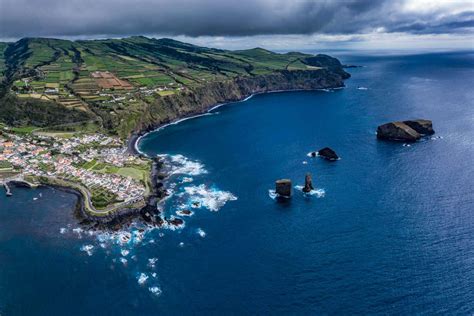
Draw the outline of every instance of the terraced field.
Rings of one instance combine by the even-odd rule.
[[[122,39],[75,41],[35,38],[26,38],[14,43],[0,43],[0,71],[2,75],[3,94],[10,92],[24,100],[41,100],[54,102],[72,111],[85,112],[84,117],[98,116],[96,123],[101,128],[112,129],[120,135],[130,132],[145,107],[159,98],[165,98],[178,93],[195,90],[212,82],[221,82],[240,77],[264,75],[283,70],[295,71],[300,70],[317,69],[319,64],[313,60],[316,56],[299,53],[278,54],[261,48],[236,51],[230,51],[201,47],[169,39],[153,39],[139,36]]]

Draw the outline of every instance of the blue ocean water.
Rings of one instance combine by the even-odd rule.
[[[256,96],[246,101],[220,107],[209,115],[186,121],[147,135],[140,143],[140,149],[149,155],[164,154],[173,175],[168,184],[171,196],[161,206],[167,217],[182,209],[193,210],[193,216],[185,218],[185,227],[178,229],[146,230],[142,237],[135,228],[130,242],[120,242],[124,232],[114,235],[100,235],[79,230],[72,214],[75,199],[73,195],[47,188],[32,190],[15,188],[13,198],[0,197],[0,315],[105,314],[133,315],[178,314],[451,314],[470,315],[474,312],[474,121],[474,52],[398,56],[340,55],[341,62],[365,66],[349,69],[352,76],[342,90],[277,93]],[[377,125],[390,121],[425,117],[434,121],[435,137],[410,145],[377,141],[375,131]],[[306,196],[295,189],[293,198],[285,203],[276,202],[269,194],[277,178],[291,178],[295,185],[302,185],[307,172],[312,173],[314,184],[321,194]],[[333,148],[343,159],[332,163],[306,154],[326,146]]]

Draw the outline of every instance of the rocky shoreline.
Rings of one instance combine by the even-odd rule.
[[[172,110],[165,115],[146,115],[128,139],[127,145],[128,153],[143,156],[143,154],[137,151],[137,143],[141,137],[167,125],[175,123],[184,119],[202,115],[221,105],[242,101],[254,95],[269,93],[299,91],[312,91],[326,89],[336,89],[345,87],[344,80],[350,78],[350,74],[344,71],[341,67],[330,70],[325,69],[301,71],[280,71],[275,74],[240,78],[226,82],[215,82],[191,92],[159,98],[149,111],[156,109],[157,114],[161,112],[157,108],[167,108]]]
[[[92,214],[86,210],[83,194],[76,189],[52,184],[48,185],[76,195],[78,199],[75,214],[81,224],[93,230],[117,230],[137,219],[141,220],[149,225],[162,226],[165,222],[170,225],[180,226],[183,222],[181,218],[170,219],[162,218],[157,205],[166,195],[166,190],[162,181],[168,177],[160,172],[163,163],[157,158],[148,157],[137,150],[137,146],[141,137],[157,129],[184,119],[205,114],[219,105],[241,101],[253,95],[267,93],[291,91],[311,91],[325,89],[344,88],[344,80],[351,76],[340,68],[330,70],[325,69],[302,71],[283,71],[270,75],[258,76],[250,78],[238,78],[230,82],[212,83],[210,87],[201,88],[187,94],[160,98],[157,102],[164,102],[159,106],[174,109],[178,107],[178,111],[171,113],[164,117],[157,117],[146,123],[142,121],[128,138],[127,145],[128,153],[152,160],[151,181],[151,192],[146,198],[145,207],[134,207],[118,209],[107,214],[99,215]],[[149,119],[150,115],[143,115]]]
[[[194,92],[192,96],[187,96],[188,100],[192,100],[195,106],[188,110],[179,112],[175,116],[171,115],[163,119],[159,119],[155,122],[143,125],[129,136],[127,143],[127,150],[131,154],[151,159],[137,150],[140,139],[147,134],[168,125],[176,123],[185,119],[203,115],[219,106],[230,103],[242,101],[254,95],[269,93],[297,91],[312,91],[324,89],[335,89],[344,87],[344,79],[349,79],[350,75],[339,68],[331,71],[325,69],[306,71],[282,71],[277,74],[237,79],[229,83],[213,83],[218,86],[217,90],[224,89],[226,85],[231,87],[230,93],[217,93],[215,87],[208,88],[205,94],[202,88]],[[147,205],[142,209],[138,211],[133,210],[124,214],[120,212],[111,214],[107,226],[125,222],[139,216],[147,222],[157,225],[161,225],[167,220],[160,217],[156,205],[167,194],[162,181],[158,177],[159,170],[152,170],[152,181],[154,193],[148,199]],[[160,98],[171,107],[175,103],[180,103],[180,95]],[[168,221],[171,225],[180,225],[181,219],[175,217],[176,223]],[[270,85],[267,77],[272,77]]]

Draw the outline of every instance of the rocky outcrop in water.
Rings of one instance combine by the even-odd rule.
[[[330,161],[335,161],[339,159],[339,157],[334,150],[328,147],[324,147],[326,148],[323,148],[318,151],[318,155],[323,158]]]
[[[413,142],[419,140],[422,136],[435,134],[432,125],[432,121],[428,120],[421,119],[419,120],[413,120],[392,122],[381,125],[377,128],[377,137],[380,139],[396,141]]]
[[[292,183],[290,179],[280,179],[275,182],[275,192],[280,196],[286,197],[290,197],[292,192]]]
[[[312,183],[312,178],[310,173],[307,173],[305,177],[305,185],[302,190],[304,193],[308,193],[312,191],[314,189]]]
[[[421,135],[423,136],[427,135],[431,135],[435,133],[432,126],[432,121],[430,120],[418,119],[420,120],[410,120],[402,122],[409,126]]]

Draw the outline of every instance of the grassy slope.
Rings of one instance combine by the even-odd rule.
[[[0,102],[0,110],[6,107],[10,117],[0,116],[0,120],[9,124],[46,126],[57,125],[61,121],[68,124],[77,121],[94,121],[104,129],[126,136],[133,129],[147,105],[153,103],[156,98],[186,91],[190,91],[216,81],[220,82],[240,77],[268,74],[281,70],[300,70],[313,69],[321,64],[312,55],[297,53],[279,54],[259,48],[237,51],[230,51],[201,47],[168,39],[151,39],[144,37],[132,37],[123,39],[72,41],[52,39],[24,39],[10,44],[0,43],[0,70],[4,76],[3,87],[0,96],[6,95]],[[134,86],[134,91],[102,91],[90,74],[95,71],[109,71],[120,79],[128,81]],[[11,108],[15,98],[19,102],[17,107],[23,110],[29,107],[36,107],[52,115],[44,115],[30,110],[24,115]],[[142,94],[140,88],[156,90],[148,94]],[[57,88],[59,93],[52,95],[47,91],[52,88]],[[16,93],[17,98],[10,92],[11,87]],[[60,108],[64,109],[64,116],[59,114]],[[4,99],[8,98],[9,106]],[[54,118],[59,115],[60,120]]]

